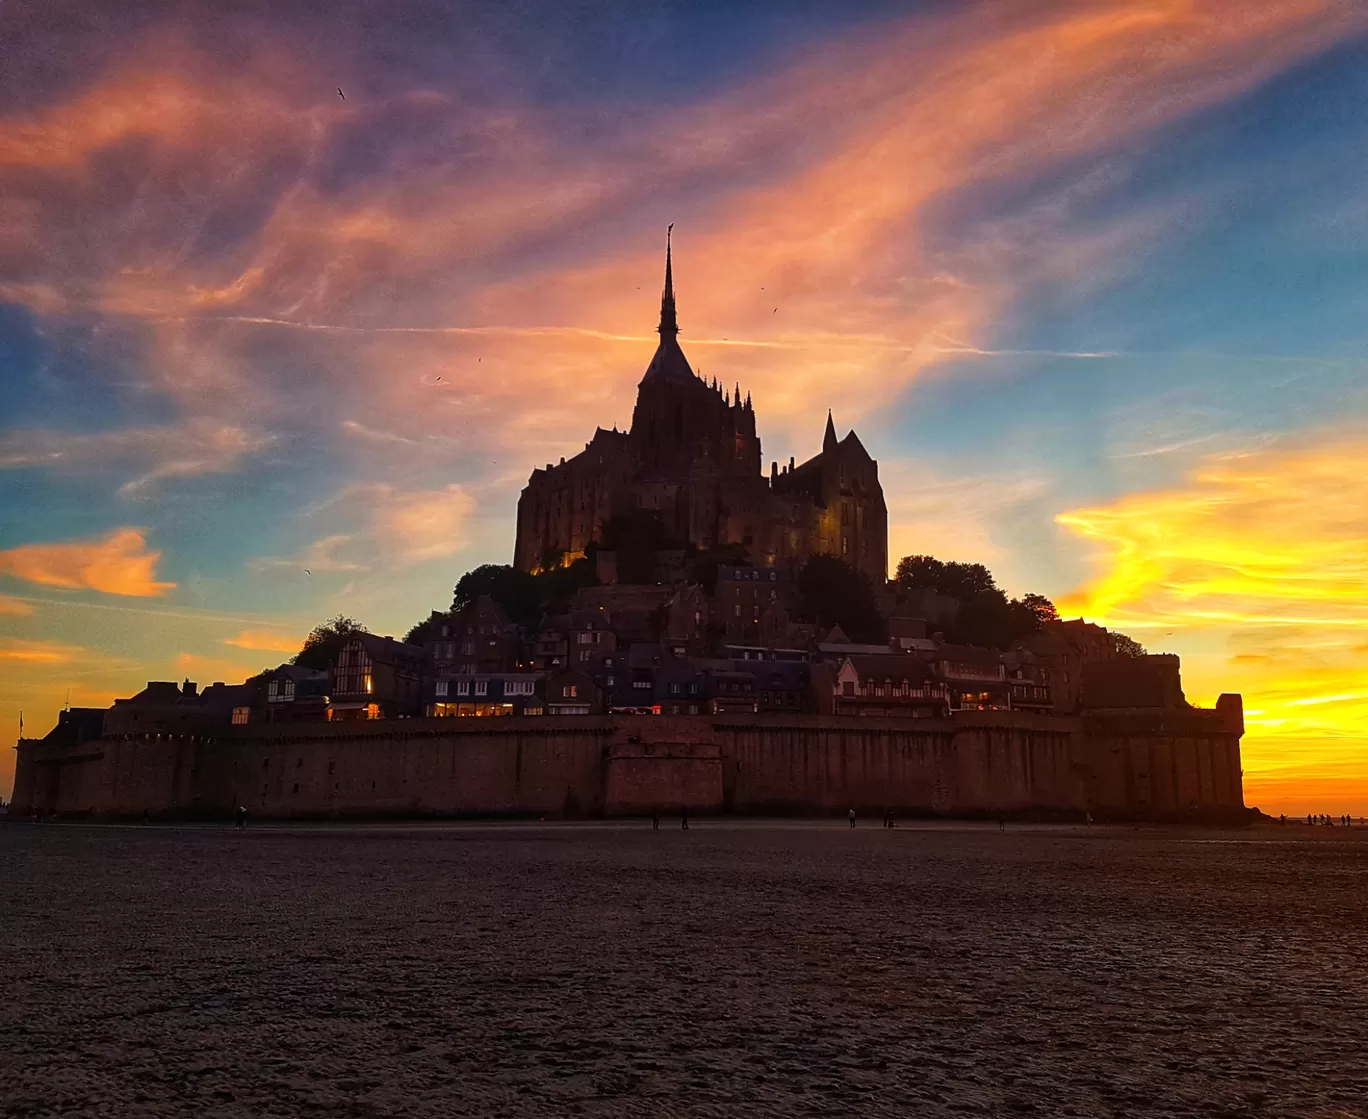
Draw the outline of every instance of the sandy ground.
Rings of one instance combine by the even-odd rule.
[[[263,1116],[1227,1115],[1368,1116],[1368,833],[1280,828],[1242,834],[1085,829],[844,827],[844,823],[755,825],[699,821],[685,834],[670,820],[659,833],[638,825],[199,829],[0,826],[0,1115]]]

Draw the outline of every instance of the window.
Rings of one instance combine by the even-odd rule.
[[[467,680],[461,680],[457,682],[456,693],[459,696],[468,696],[470,692],[471,681]]]
[[[847,536],[842,536],[842,554],[844,555],[849,553],[849,540]]]
[[[444,638],[449,635],[449,627],[446,625],[442,625],[440,632],[440,636]]]
[[[853,697],[855,694],[855,686],[853,681],[842,681],[842,695],[846,697]]]
[[[741,616],[741,607],[739,603],[734,606],[734,617],[739,619]]]
[[[246,707],[234,707],[232,714],[232,724],[237,725],[242,725],[247,724],[249,720],[250,708]]]
[[[611,688],[615,685],[615,677],[612,675],[608,675],[606,678],[606,682],[607,686]]]
[[[676,696],[681,694],[681,685],[677,683],[670,683],[669,690],[671,695]]]
[[[475,680],[475,696],[483,696],[487,695],[488,687],[488,681],[483,679]]]
[[[463,643],[462,652],[464,656],[473,656],[475,651],[474,642],[468,641]]]
[[[564,685],[562,689],[562,694],[563,698],[577,698],[577,685]]]
[[[435,695],[437,696],[444,697],[448,695],[448,681],[440,680],[435,683]]]

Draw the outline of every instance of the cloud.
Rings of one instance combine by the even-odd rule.
[[[200,417],[178,426],[132,428],[95,433],[72,433],[41,429],[19,429],[0,434],[0,468],[44,467],[72,473],[133,473],[119,488],[120,495],[133,496],[150,488],[154,483],[171,478],[232,472],[245,457],[263,449],[271,441],[264,434]]]
[[[1061,612],[1074,613],[1144,636],[1158,631],[1210,650],[1188,659],[1185,673],[1200,695],[1239,688],[1246,694],[1247,768],[1255,773],[1278,769],[1281,749],[1295,745],[1298,757],[1332,769],[1352,758],[1363,793],[1368,790],[1368,774],[1361,762],[1368,745],[1368,666],[1358,651],[1368,619],[1368,445],[1361,430],[1344,428],[1309,433],[1296,441],[1208,457],[1176,488],[1130,495],[1106,506],[1074,510],[1058,515],[1059,524],[1095,544],[1097,577],[1060,603]]]
[[[175,588],[175,583],[155,581],[155,567],[162,553],[147,548],[142,531],[134,528],[118,528],[102,538],[47,544],[29,544],[0,552],[0,572],[34,583],[65,588],[86,588],[111,594],[138,597],[162,596]]]
[[[0,662],[21,662],[27,664],[46,666],[67,665],[86,651],[78,646],[47,640],[27,640],[15,638],[0,637]]]
[[[176,675],[189,678],[194,677],[198,683],[214,682],[240,683],[262,671],[265,666],[189,652],[180,652],[171,660],[171,667]]]
[[[265,558],[253,562],[254,569],[303,569],[313,573],[372,571],[383,562],[387,566],[408,566],[450,556],[469,546],[465,525],[477,502],[466,486],[455,484],[432,490],[405,491],[384,483],[365,483],[346,488],[304,513],[307,520],[327,528],[327,532],[294,556]]]
[[[24,600],[0,594],[0,616],[31,616],[34,612],[33,606]]]
[[[293,654],[299,651],[303,644],[303,638],[268,630],[242,630],[235,636],[223,639],[224,644],[247,650],[279,652]]]

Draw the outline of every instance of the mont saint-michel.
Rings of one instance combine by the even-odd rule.
[[[680,345],[669,239],[657,347],[640,381],[630,431],[598,429],[580,454],[534,471],[519,501],[514,566],[484,565],[459,578],[453,600],[397,640],[340,619],[315,631],[297,658],[241,683],[155,681],[107,709],[68,708],[47,736],[20,740],[14,810],[44,816],[283,816],[704,813],[1050,814],[1082,818],[1243,819],[1240,696],[1200,710],[1184,698],[1177,656],[1149,654],[1128,636],[1059,615],[1044,595],[1009,598],[984,566],[908,555],[887,578],[887,514],[876,463],[853,431],[840,439],[828,414],[820,453],[764,472],[754,402],[695,376]]]

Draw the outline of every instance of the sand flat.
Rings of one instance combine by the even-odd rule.
[[[1239,833],[1114,829],[939,826],[880,828],[877,822],[776,823],[663,820],[659,833],[637,824],[192,828],[0,826],[0,1115],[260,1116],[1225,1115],[1368,1116],[1368,832],[1274,827]]]

